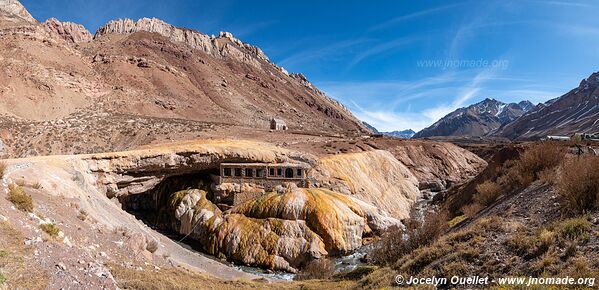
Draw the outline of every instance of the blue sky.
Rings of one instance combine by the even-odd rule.
[[[361,119],[384,131],[407,129],[421,130],[454,109],[492,97],[507,102],[528,99],[536,103],[560,96],[578,85],[580,81],[599,69],[599,1],[556,0],[484,1],[340,1],[234,1],[150,0],[146,1],[120,0],[20,0],[38,21],[51,17],[83,24],[92,32],[110,19],[124,18],[158,17],[174,25],[192,28],[208,34],[229,31],[244,41],[261,47],[274,62],[293,72],[302,72],[321,89],[347,106]]]

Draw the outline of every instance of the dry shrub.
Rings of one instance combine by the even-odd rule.
[[[15,184],[9,184],[9,191],[7,199],[14,204],[16,208],[22,211],[29,212],[33,212],[34,207],[32,197],[25,193],[24,189],[20,186]]]
[[[84,210],[80,210],[77,216],[78,219],[82,221],[85,221],[87,219],[88,215],[88,213]]]
[[[495,202],[501,194],[502,189],[500,185],[495,182],[491,181],[485,181],[484,183],[477,185],[476,189],[478,194],[474,196],[474,201],[484,206],[488,206]]]
[[[530,146],[525,152],[521,154],[520,159],[516,162],[512,168],[514,171],[509,175],[517,180],[520,185],[527,186],[540,178],[540,173],[548,169],[554,168],[560,165],[564,159],[565,153],[563,147],[553,142],[544,142]]]
[[[560,222],[556,227],[560,237],[564,239],[572,241],[587,240],[591,232],[592,224],[585,218],[572,218]]]
[[[7,169],[8,166],[6,162],[0,162],[0,179],[4,177],[6,173]]]
[[[599,157],[593,156],[592,157],[576,158],[571,159],[564,162],[561,172],[556,185],[557,190],[560,195],[563,206],[573,213],[585,213],[599,208]]]
[[[41,223],[40,228],[51,237],[54,238],[58,237],[60,230],[55,224],[50,223],[48,224],[42,224]]]
[[[372,252],[372,258],[375,263],[381,265],[391,265],[395,263],[402,257],[410,253],[416,249],[432,244],[440,236],[444,233],[448,226],[447,221],[447,214],[433,213],[428,213],[422,221],[417,221],[411,220],[406,223],[406,229],[404,230],[398,227],[393,227],[386,232],[377,246]]]
[[[312,261],[297,274],[295,278],[297,280],[325,279],[329,279],[334,275],[335,271],[334,263],[331,260],[324,258],[318,259]]]
[[[469,218],[471,218],[473,217],[484,208],[481,204],[475,202],[464,206],[463,206],[461,210],[464,215]]]
[[[39,189],[38,190],[42,188],[42,186],[40,182],[37,182],[33,184],[32,185],[31,187],[35,189]]]
[[[147,240],[146,251],[147,249],[150,253],[154,253],[158,250],[159,246],[159,242],[156,239],[152,238],[148,238]]]

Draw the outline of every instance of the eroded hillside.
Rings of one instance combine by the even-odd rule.
[[[359,136],[369,132],[348,110],[316,88],[302,74],[291,74],[271,62],[259,48],[242,42],[226,32],[214,37],[192,30],[175,27],[157,19],[125,20],[112,21],[103,27],[93,36],[81,25],[50,19],[44,22],[35,21],[17,1],[0,2],[0,55],[3,65],[0,69],[0,119],[2,127],[2,152],[5,157],[102,152],[129,149],[141,145],[173,139],[184,140],[204,131],[220,134],[229,133],[230,138],[258,130],[257,139],[268,140],[269,121],[274,117],[284,119],[291,131],[319,135]],[[38,140],[26,145],[33,137]]]

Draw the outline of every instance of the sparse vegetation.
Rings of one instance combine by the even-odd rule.
[[[405,230],[398,227],[394,227],[384,234],[379,244],[372,252],[373,261],[377,264],[382,265],[391,265],[404,256],[421,247],[427,246],[435,241],[448,227],[447,219],[445,214],[430,213],[425,216],[423,221],[413,221],[406,222],[406,228]]]
[[[26,193],[22,187],[18,185],[14,184],[9,184],[9,191],[7,199],[14,204],[16,208],[22,211],[27,212],[33,212],[34,207],[32,197]]]
[[[334,275],[335,271],[334,262],[326,258],[322,258],[314,260],[309,263],[296,275],[295,279],[298,280],[326,279],[330,278]]]
[[[474,201],[484,206],[488,206],[495,202],[501,194],[501,187],[498,183],[491,181],[485,181],[484,183],[480,184],[476,188],[478,194],[474,196]]]
[[[456,216],[456,217],[449,221],[448,222],[448,226],[451,227],[452,227],[458,224],[467,219],[467,216],[465,215],[459,215],[461,216]]]
[[[425,275],[447,275],[451,274],[456,275],[468,273],[472,273],[469,266],[480,260],[482,252],[481,246],[490,235],[502,232],[502,219],[495,217],[483,219],[463,230],[443,236],[433,243],[426,246],[420,247],[401,257],[391,266],[401,273]],[[434,263],[435,267],[428,267]]]
[[[182,290],[203,289],[218,289],[222,290],[251,289],[339,289],[352,289],[356,282],[351,281],[310,280],[291,283],[287,282],[280,282],[266,283],[262,280],[250,281],[238,280],[240,281],[225,281],[209,276],[192,272],[181,268],[165,268],[157,271],[153,269],[145,269],[140,271],[135,268],[129,268],[114,264],[109,264],[110,271],[115,278],[120,288],[125,289],[144,289],[151,290],[174,289]],[[393,281],[391,275],[391,279],[383,281],[389,284]]]
[[[40,228],[51,237],[54,238],[58,237],[60,230],[55,224],[51,223],[47,224],[42,224],[41,223]]]
[[[31,259],[24,259],[25,256],[32,256],[33,249],[26,246],[23,242],[25,238],[20,231],[16,230],[12,225],[6,222],[0,221],[0,245],[2,245],[2,250],[0,250],[0,264],[1,274],[3,282],[0,285],[0,289],[4,289],[3,286],[6,285],[6,289],[46,289],[48,281],[48,273],[38,265]]]
[[[542,172],[556,167],[560,165],[564,159],[565,155],[564,147],[561,146],[553,142],[542,142],[531,146],[524,151],[511,169],[513,170],[507,174],[513,179],[518,181],[520,185],[527,186],[540,178]]]
[[[156,239],[149,237],[151,238],[147,238],[147,242],[146,249],[147,250],[151,253],[155,253],[158,249],[159,247],[159,243]]]
[[[591,223],[586,218],[582,217],[583,218],[574,218],[565,220],[558,223],[555,227],[558,232],[560,237],[567,240],[575,241],[580,240],[584,240],[588,239],[591,231]]]
[[[39,189],[38,190],[42,188],[42,186],[40,182],[35,182],[31,187],[35,189]]]
[[[78,219],[82,221],[85,221],[87,219],[88,215],[88,213],[84,210],[80,210],[77,216]]]
[[[461,211],[462,211],[464,216],[470,218],[474,217],[474,216],[484,208],[482,205],[476,202],[473,202],[473,203],[466,205],[463,207],[462,207]]]
[[[583,157],[573,158],[564,162],[560,171],[560,175],[556,185],[557,190],[560,195],[562,203],[566,209],[575,214],[586,213],[599,207],[599,157]]]

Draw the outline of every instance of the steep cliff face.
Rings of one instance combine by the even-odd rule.
[[[317,181],[318,185],[327,188],[346,194],[369,203],[390,214],[396,218],[401,219],[409,217],[411,207],[420,195],[417,178],[411,173],[409,169],[400,162],[388,151],[378,150],[362,153],[342,154],[319,159],[312,174]]]
[[[51,33],[55,34],[66,41],[75,44],[84,43],[92,41],[93,37],[91,33],[87,29],[81,25],[70,22],[62,22],[54,18],[50,18],[43,23],[43,27]]]
[[[191,47],[205,52],[214,56],[225,57],[234,57],[238,60],[243,60],[258,67],[259,63],[250,61],[253,57],[263,61],[270,62],[268,58],[260,48],[244,43],[234,37],[231,33],[225,32],[221,32],[218,37],[212,37],[193,30],[176,27],[156,18],[143,18],[137,21],[129,19],[124,19],[114,20],[99,28],[95,37],[99,37],[111,34],[131,34],[137,32],[144,31],[159,34],[172,41],[183,43]],[[236,45],[237,48],[232,48],[223,40],[227,40]],[[244,57],[242,53],[249,53],[252,57]],[[245,51],[237,50],[235,53],[232,49],[239,48]]]

